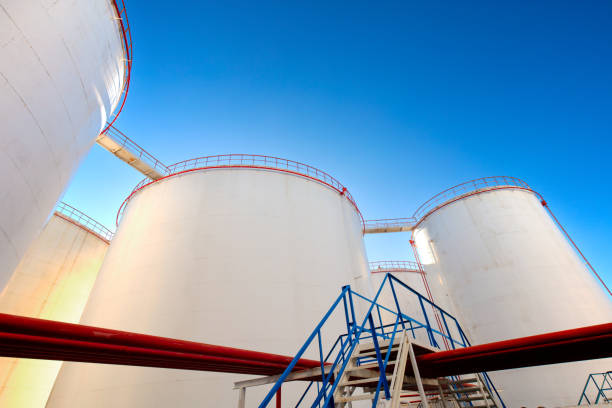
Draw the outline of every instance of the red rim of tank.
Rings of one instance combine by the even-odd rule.
[[[124,0],[110,0],[117,14],[117,18],[123,42],[122,45],[125,55],[124,62],[124,77],[123,86],[121,92],[121,103],[115,113],[111,113],[106,125],[100,133],[105,133],[113,123],[114,123],[121,112],[125,104],[129,88],[131,76],[132,58],[132,40],[131,33]]]
[[[520,179],[506,176],[494,176],[481,178],[469,181],[450,188],[436,195],[419,207],[410,220],[413,220],[413,226],[412,235],[414,232],[414,228],[418,227],[428,216],[440,209],[464,198],[496,190],[510,189],[527,191],[533,194],[539,199],[541,204],[547,211],[566,238],[583,260],[587,266],[600,282],[609,295],[612,296],[612,292],[598,273],[554,214],[541,194],[531,188],[527,183]],[[418,255],[412,239],[411,243],[419,264]]]
[[[113,236],[113,232],[111,231],[103,225],[86,214],[66,203],[60,201],[55,210],[55,215],[91,233],[107,243],[109,243]]]
[[[462,198],[482,192],[488,191],[499,188],[519,188],[524,190],[533,191],[525,181],[514,177],[504,176],[493,176],[491,177],[485,177],[468,181],[449,188],[435,195],[417,208],[413,215],[413,219],[418,220],[419,223],[430,214],[434,211],[458,199]]]
[[[291,174],[318,182],[334,190],[347,199],[355,209],[359,216],[363,225],[363,217],[354,199],[346,187],[328,173],[303,163],[287,159],[271,156],[244,154],[227,154],[223,155],[205,156],[183,161],[167,166],[169,174],[157,180],[143,179],[133,190],[120,206],[116,219],[117,226],[128,202],[137,192],[152,184],[168,178],[187,173],[202,170],[235,168],[242,169],[255,169],[268,170]]]
[[[434,212],[454,202],[466,197],[494,190],[503,189],[518,189],[532,192],[541,198],[541,196],[536,192],[524,181],[515,177],[503,176],[492,176],[472,180],[462,183],[447,189],[435,195],[418,207],[411,217],[403,218],[366,220],[363,228],[372,228],[390,226],[407,226],[415,228],[426,218]]]

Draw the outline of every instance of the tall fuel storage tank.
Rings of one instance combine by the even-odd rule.
[[[60,203],[55,212],[36,239],[32,243],[6,286],[0,294],[0,313],[6,313],[72,323],[78,323],[107,250],[111,236],[110,231],[78,210],[64,203]],[[60,361],[53,361],[29,359],[0,358],[0,406],[15,408],[43,408],[45,404],[61,365]]]
[[[507,177],[493,177],[468,182],[439,194],[422,206],[416,213],[417,225],[414,231],[414,241],[418,256],[429,278],[434,300],[458,317],[472,345],[604,323],[612,322],[612,300],[581,260],[548,213],[540,196],[521,180]],[[509,407],[561,406],[575,405],[589,373],[607,371],[612,364],[612,358],[495,372],[490,375]]]
[[[86,154],[126,93],[129,68],[129,46],[124,6],[117,6],[117,0],[96,0],[80,1],[68,0],[44,1],[0,0],[0,121],[3,127],[0,133],[0,252],[0,290],[6,283],[31,242],[39,232],[48,218],[77,166]]]
[[[137,188],[128,200],[119,226],[81,321],[84,324],[293,356],[340,293],[342,285],[351,284],[358,291],[369,295],[369,273],[362,235],[362,218],[348,191],[332,177],[309,166],[283,159],[244,155],[228,155],[196,159],[170,166],[173,175]],[[237,404],[237,391],[232,390],[233,382],[246,378],[240,375],[148,368],[64,363],[47,407],[140,407],[161,406],[184,407],[229,407]],[[335,330],[324,332],[323,344],[331,344],[346,328],[343,315],[337,322]],[[248,390],[246,406],[258,406],[265,388]],[[297,398],[290,386],[282,391],[284,404]]]

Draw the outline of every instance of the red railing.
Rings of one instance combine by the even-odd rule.
[[[542,195],[532,189],[527,183],[520,179],[507,176],[495,176],[476,179],[454,186],[435,195],[419,207],[410,218],[406,218],[375,220],[368,220],[364,221],[364,230],[376,228],[380,229],[401,226],[414,229],[426,218],[435,211],[452,203],[466,197],[490,191],[505,189],[517,189],[531,192],[539,198],[541,203],[553,219],[556,224],[561,230],[568,241],[574,248],[583,260],[587,266],[597,278],[608,293],[612,296],[612,292],[573,240],[565,229],[560,223],[542,196]]]
[[[472,180],[452,187],[437,194],[428,200],[415,211],[412,217],[404,218],[386,219],[368,220],[364,221],[364,230],[371,229],[379,229],[404,227],[408,229],[416,227],[423,219],[436,210],[448,204],[466,196],[497,189],[501,189],[512,188],[533,191],[527,183],[517,178],[505,176],[493,176]]]
[[[505,188],[518,188],[532,191],[527,183],[517,178],[504,176],[495,176],[493,177],[486,177],[473,180],[454,186],[435,195],[423,204],[414,212],[413,217],[418,222],[430,213],[444,205],[455,198],[459,198],[471,193],[478,191],[487,191],[492,189]]]
[[[122,45],[125,53],[124,64],[124,79],[120,97],[121,101],[118,108],[115,113],[111,114],[107,121],[107,126],[100,133],[105,133],[115,121],[121,112],[125,104],[129,88],[131,76],[132,58],[132,38],[124,0],[111,0],[117,14],[117,19],[122,37],[123,42]]]
[[[61,217],[76,224],[107,242],[109,242],[115,234],[103,225],[77,209],[64,202],[60,202],[55,209],[55,213]]]
[[[127,147],[130,151],[142,160],[147,162],[151,167],[158,171],[163,175],[166,175],[170,173],[169,168],[139,145],[113,126],[109,125],[106,130],[106,134],[117,143],[123,147]]]
[[[123,202],[117,214],[116,224],[118,224],[126,205],[134,194],[145,187],[151,184],[172,176],[198,170],[231,168],[258,169],[277,171],[293,174],[302,177],[318,182],[334,190],[347,199],[352,205],[360,216],[362,223],[364,222],[361,214],[354,199],[346,187],[342,185],[339,181],[327,173],[314,167],[296,161],[270,156],[243,154],[225,154],[227,155],[206,156],[180,162],[167,166],[168,171],[168,175],[158,180],[152,181],[148,179],[144,179],[136,186],[128,197]]]
[[[386,229],[390,228],[393,229],[404,228],[411,229],[416,223],[416,219],[411,217],[411,218],[380,219],[372,220],[364,220],[364,230],[373,229]]]
[[[371,273],[403,272],[423,273],[422,270],[416,262],[410,261],[376,261],[368,263]]]

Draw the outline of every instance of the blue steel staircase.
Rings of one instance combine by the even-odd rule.
[[[424,408],[437,406],[445,408],[478,406],[506,408],[487,374],[482,373],[444,378],[423,378],[419,373],[416,357],[420,354],[440,350],[443,344],[447,350],[470,345],[459,323],[455,318],[392,275],[387,273],[372,301],[346,286],[302,346],[284,372],[276,380],[259,407],[267,407],[286,381],[305,380],[309,383],[294,407],[353,407],[354,402],[361,401],[358,406],[384,407],[395,408],[411,406]],[[339,336],[328,352],[324,352],[323,330],[338,322],[338,315],[343,315],[347,332]],[[294,372],[295,365],[307,352],[311,355],[316,353],[321,364],[320,368],[306,372]],[[394,303],[395,308],[380,303],[382,292],[387,293],[386,301]],[[438,321],[438,330],[432,326],[431,320]]]

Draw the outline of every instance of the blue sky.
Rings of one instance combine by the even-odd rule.
[[[409,216],[423,202],[441,190],[464,181],[490,175],[508,175],[522,178],[538,190],[608,284],[612,283],[611,241],[612,133],[612,3],[608,2],[368,2],[181,2],[126,0],[132,31],[134,52],[132,85],[124,111],[115,125],[167,164],[202,155],[233,153],[267,154],[302,161],[331,173],[350,189],[366,219]],[[64,199],[112,228],[117,208],[142,176],[96,145],[71,182]],[[370,260],[409,259],[408,234],[369,235],[366,240]]]

